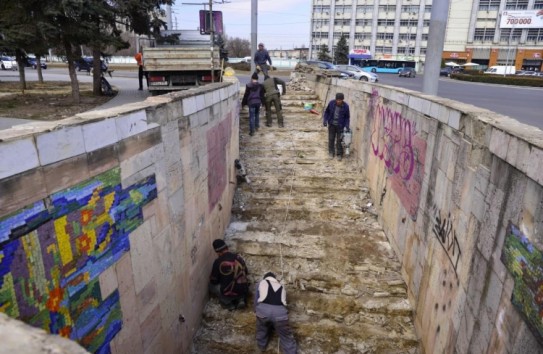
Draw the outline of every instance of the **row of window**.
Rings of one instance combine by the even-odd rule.
[[[495,32],[495,28],[476,28],[474,34],[474,41],[486,41],[491,42],[494,40]],[[518,41],[521,37],[522,33],[522,29],[501,29],[500,34],[500,41]],[[543,29],[527,29],[527,35],[526,40],[531,42],[536,41],[543,41]]]
[[[417,36],[416,33],[407,34],[403,33],[398,34],[398,39],[401,41],[415,41]],[[376,38],[378,40],[391,40],[395,37],[393,33],[377,33]],[[356,33],[354,36],[355,39],[362,40],[367,40],[371,39],[371,33]],[[327,39],[330,33],[327,32],[312,32],[312,38],[318,38]],[[351,38],[349,33],[334,32],[333,37],[335,39],[339,39],[343,35],[347,39]],[[422,34],[421,38],[423,42],[428,40],[428,34]]]
[[[403,27],[418,27],[418,19],[412,19],[410,20],[400,20],[399,25]],[[378,19],[377,24],[379,26],[395,26],[395,19]],[[355,22],[355,26],[371,26],[373,19],[356,19]],[[334,25],[339,26],[350,26],[352,20],[348,19],[334,19]],[[313,26],[327,26],[331,23],[329,20],[315,19],[313,22]],[[423,26],[429,27],[430,20],[423,20]]]
[[[393,48],[389,46],[376,46],[375,49],[375,53],[378,54],[392,54],[393,52]],[[397,54],[405,54],[414,55],[415,53],[415,48],[411,47],[397,47]],[[312,45],[312,51],[316,52],[320,51],[321,47],[321,45]],[[422,54],[426,54],[427,48],[420,48],[420,53]],[[370,50],[370,47],[365,46],[363,47],[358,47],[355,49],[363,49]],[[332,51],[335,51],[336,47],[337,46],[333,46]]]
[[[479,0],[479,10],[486,11],[495,11],[499,10],[501,0]],[[528,5],[529,1],[527,0],[507,0],[505,4],[505,9],[510,10],[524,10],[528,9]],[[534,0],[533,9],[543,9],[543,0]]]
[[[479,5],[478,9],[482,11],[497,11],[500,7],[501,0],[479,0]],[[524,10],[528,9],[529,0],[507,0],[505,4],[505,10]],[[401,13],[419,13],[420,9],[420,5],[401,5]],[[313,5],[313,13],[330,13],[331,5]],[[374,8],[373,4],[368,5],[360,5],[356,6],[356,13],[372,13]],[[346,5],[344,6],[340,5],[335,7],[335,11],[338,13],[352,13],[352,5]],[[379,5],[379,13],[390,12],[395,12],[397,7],[394,5]],[[534,0],[533,9],[543,9],[543,0]],[[425,13],[431,13],[432,5],[427,5],[423,8]]]

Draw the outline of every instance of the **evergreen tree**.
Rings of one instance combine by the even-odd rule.
[[[324,45],[321,45],[319,51],[317,55],[318,60],[325,61],[331,61],[331,56],[330,56],[328,47],[326,44],[322,44]]]
[[[348,64],[349,62],[349,48],[347,44],[346,38],[343,34],[338,41],[336,47],[336,49],[334,53],[334,62],[337,64]]]

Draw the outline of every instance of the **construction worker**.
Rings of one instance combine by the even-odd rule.
[[[341,135],[345,128],[349,129],[350,119],[350,112],[349,105],[344,100],[344,93],[337,93],[335,99],[329,102],[323,114],[323,126],[328,128],[328,150],[330,159],[333,159],[336,155],[338,160],[342,160],[343,154],[343,148],[341,142]]]
[[[275,107],[279,127],[284,127],[284,124],[282,112],[282,107],[280,97],[281,94],[276,86],[281,85],[282,89],[282,94],[286,94],[286,83],[282,80],[278,78],[266,75],[263,83],[264,91],[264,100],[266,111],[266,126],[271,127],[272,125],[271,108],[272,102]]]
[[[274,330],[278,333],[281,348],[284,354],[296,354],[297,350],[297,345],[288,321],[288,315],[285,289],[276,278],[275,273],[267,272],[259,283],[256,289],[255,296],[255,310],[257,323],[256,334],[257,345],[260,351],[264,352],[268,344],[271,331]]]
[[[254,56],[255,68],[255,73],[258,74],[258,66],[263,73],[265,77],[268,75],[268,67],[267,63],[268,61],[270,66],[272,65],[272,61],[267,50],[264,48],[264,44],[259,42],[257,51],[256,51]]]
[[[231,310],[238,308],[243,308],[247,305],[248,287],[248,270],[243,258],[237,254],[230,252],[225,242],[220,239],[213,240],[213,248],[217,254],[218,258],[214,261],[210,278],[209,290],[211,294],[217,296],[222,307]]]
[[[142,90],[143,88],[143,78],[144,74],[143,67],[143,61],[142,50],[140,49],[139,51],[134,57],[137,63],[138,67],[138,73],[139,85],[139,89],[137,90]]]

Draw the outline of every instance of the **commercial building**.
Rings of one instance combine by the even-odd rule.
[[[368,53],[375,59],[414,60],[419,71],[423,68],[428,45],[429,28],[433,1],[414,0],[313,0],[312,5],[310,58],[315,58],[322,45],[327,45],[332,54],[340,37],[345,36],[350,49]],[[459,63],[474,62],[484,66],[499,65],[515,65],[517,69],[542,70],[543,62],[543,0],[451,0],[443,55],[445,61],[453,60]]]

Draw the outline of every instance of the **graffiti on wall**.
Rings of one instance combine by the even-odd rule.
[[[209,211],[211,211],[219,201],[227,184],[227,174],[228,174],[226,161],[227,151],[227,147],[230,141],[232,128],[232,112],[230,112],[225,119],[215,126],[207,131],[208,163],[208,197]]]
[[[526,322],[536,338],[543,343],[543,253],[535,247],[519,228],[510,223],[507,228],[504,246],[502,250],[501,260],[512,275],[514,279],[514,286],[511,301],[518,310]]]
[[[455,274],[457,273],[458,264],[460,259],[461,253],[460,245],[454,229],[453,228],[453,223],[450,212],[448,215],[443,215],[441,211],[434,205],[433,209],[434,213],[434,223],[432,229],[433,234],[439,242],[446,254],[454,270]]]
[[[426,142],[417,135],[416,123],[404,117],[401,113],[390,108],[383,104],[377,89],[373,89],[370,102],[370,116],[372,121],[371,142],[371,152],[384,163],[386,169],[390,176],[392,188],[396,193],[414,221],[417,214],[424,171],[426,152]]]
[[[0,219],[0,311],[34,326],[76,341],[92,353],[109,353],[109,343],[121,329],[122,319],[118,290],[102,299],[98,276],[130,249],[129,236],[143,221],[142,207],[157,197],[155,177],[151,176],[124,189],[121,185],[120,168],[115,168],[80,184],[54,194],[28,207]]]

